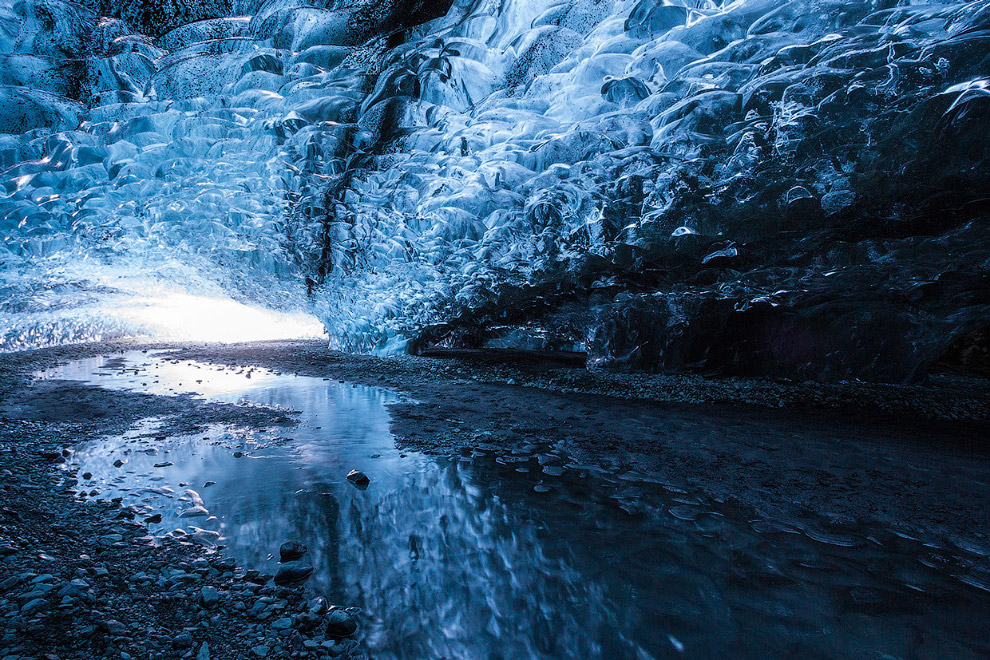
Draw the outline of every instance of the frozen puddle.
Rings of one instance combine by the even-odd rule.
[[[475,455],[443,460],[395,449],[386,406],[397,397],[387,391],[314,378],[164,359],[134,351],[123,356],[77,361],[40,375],[162,395],[189,393],[214,401],[270,406],[300,411],[299,425],[262,431],[214,427],[187,437],[158,433],[158,421],[149,418],[123,436],[88,441],[79,445],[70,465],[93,475],[85,484],[102,498],[118,497],[164,517],[152,530],[160,535],[180,527],[203,542],[218,541],[244,566],[274,574],[279,544],[291,538],[305,543],[316,571],[307,584],[334,602],[364,608],[363,640],[374,658],[468,658],[857,657],[978,658],[990,655],[986,558],[976,550],[951,552],[882,531],[757,520],[750,510],[657,485],[625,480],[570,463],[544,446],[524,455]],[[354,467],[371,477],[370,488],[359,490],[344,480]]]

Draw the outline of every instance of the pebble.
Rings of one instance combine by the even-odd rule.
[[[83,579],[77,578],[65,584],[58,592],[58,596],[67,597],[78,598],[86,595],[90,588],[90,584]]]
[[[363,472],[353,469],[346,475],[346,479],[351,483],[359,487],[366,487],[370,484],[370,480]]]
[[[38,597],[30,600],[21,607],[20,612],[21,616],[30,616],[41,611],[46,610],[51,606],[46,599]]]
[[[205,586],[201,589],[200,596],[200,600],[204,607],[209,608],[213,607],[219,600],[219,593],[217,589],[211,586]]]
[[[106,628],[109,634],[113,636],[125,636],[128,634],[129,630],[127,626],[118,620],[110,619],[105,622]]]
[[[344,610],[340,609],[336,609],[329,613],[326,618],[327,634],[334,637],[348,637],[354,634],[358,627],[357,622],[353,616]]]

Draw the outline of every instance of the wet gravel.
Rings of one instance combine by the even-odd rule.
[[[159,397],[105,390],[57,381],[29,381],[27,371],[51,364],[58,351],[4,358],[0,395],[0,622],[0,659],[84,660],[115,659],[302,658],[363,657],[353,636],[358,624],[355,611],[333,605],[299,585],[274,584],[273,576],[240,568],[213,545],[211,535],[177,531],[159,539],[149,535],[147,524],[156,520],[154,513],[113,500],[102,500],[98,491],[86,489],[87,476],[61,468],[77,440],[123,431],[143,417],[154,416],[165,420],[165,433],[182,433],[216,422],[244,427],[268,427],[293,424],[293,415],[280,410],[204,403],[188,397]]]

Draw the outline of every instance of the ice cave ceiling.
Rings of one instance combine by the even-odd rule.
[[[457,0],[453,2],[109,0],[0,2],[0,229],[0,351],[141,332],[141,318],[119,313],[180,296],[224,297],[279,311],[313,313],[325,324],[332,346],[354,350],[417,350],[432,345],[586,349],[591,367],[816,378],[918,379],[947,353],[963,366],[986,348],[990,291],[990,1],[884,0]]]

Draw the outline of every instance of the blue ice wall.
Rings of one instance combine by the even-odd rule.
[[[918,379],[947,351],[964,354],[990,321],[990,232],[987,227],[990,142],[990,2],[783,0],[455,0],[449,7],[428,3],[245,1],[188,9],[181,3],[91,4],[116,19],[72,3],[34,0],[0,5],[0,162],[2,166],[0,311],[6,348],[129,332],[104,311],[157,287],[199,293],[222,292],[269,307],[314,310],[327,325],[333,346],[355,350],[414,350],[431,345],[584,349],[593,367],[817,378]]]

